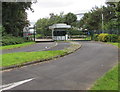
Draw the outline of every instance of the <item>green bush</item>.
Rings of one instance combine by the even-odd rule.
[[[101,33],[103,34],[98,34],[100,35],[96,34],[94,36],[94,40],[96,41],[109,42],[116,42],[120,41],[120,36],[116,35],[117,34],[113,34]]]
[[[109,42],[110,40],[110,34],[104,33],[100,34],[99,33],[98,40],[104,42]]]
[[[21,37],[15,37],[11,35],[6,34],[8,35],[2,37],[2,44],[3,46],[7,45],[11,45],[23,43],[27,41],[27,40]]]
[[[94,40],[97,41],[98,41],[98,38],[99,34],[94,34]]]
[[[110,36],[111,42],[118,42],[118,35],[114,34],[111,34]]]

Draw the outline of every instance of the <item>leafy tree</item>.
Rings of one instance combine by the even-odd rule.
[[[120,25],[119,27],[120,23],[120,2],[119,0],[116,10],[117,22],[117,26],[118,34],[120,34]]]
[[[38,20],[36,24],[37,28],[37,33],[42,34],[44,36],[51,36],[51,29],[50,31],[49,26],[53,25],[54,24],[60,23],[64,23],[74,26],[75,28],[77,24],[78,26],[79,21],[78,23],[76,15],[72,14],[74,13],[69,13],[65,15],[64,14],[62,11],[58,16],[58,14],[50,13],[50,17],[48,18],[43,18]],[[75,30],[74,32],[70,31],[72,32],[70,33],[75,33],[73,34],[80,33]]]
[[[42,34],[42,36],[49,35],[46,33],[51,33],[46,31],[48,31],[49,23],[49,19],[47,18],[41,18],[43,19],[39,19],[36,24],[37,32],[38,34]]]
[[[114,8],[109,6],[107,7],[104,6],[100,8],[96,7],[94,8],[89,12],[84,14],[84,17],[80,20],[80,24],[79,27],[81,27],[84,31],[84,29],[93,30],[102,30],[102,13],[103,15],[104,29],[105,31],[105,29],[108,30],[109,28],[108,24],[110,24],[110,20],[114,17],[115,17],[115,9]]]
[[[67,13],[69,14],[65,15],[65,23],[69,25],[73,25],[72,26],[74,25],[75,27],[75,23],[77,20],[77,16],[76,15],[72,13]]]
[[[55,13],[50,13],[50,18],[45,18],[39,19],[36,23],[37,29],[37,33],[42,34],[44,36],[51,36],[51,32],[49,28],[49,26],[53,25],[54,24],[60,23],[64,23],[64,17],[63,13],[60,13],[60,15],[55,14],[57,15],[53,14]]]
[[[33,11],[31,7],[31,4],[33,3],[29,2],[19,2],[21,3],[15,2],[3,2],[2,5],[2,24],[5,29],[5,32],[8,34],[13,34],[13,36],[22,36],[22,32],[24,27],[29,25],[29,21],[27,20],[27,16],[26,9],[31,9]]]

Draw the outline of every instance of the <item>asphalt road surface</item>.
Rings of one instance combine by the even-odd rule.
[[[9,49],[2,50],[2,54],[10,53],[21,52],[28,52],[37,51],[41,51],[56,45],[56,43],[54,42],[49,42],[43,43],[45,42],[41,43],[37,43],[29,46],[19,48],[11,49],[7,50]]]
[[[2,54],[12,53],[19,52],[29,52],[42,51],[55,50],[61,50],[70,46],[70,43],[66,42],[45,42],[47,43],[43,42],[44,43],[41,42],[39,43],[37,43],[29,46],[18,48],[12,49],[8,49],[2,50]]]
[[[118,50],[116,47],[109,45],[99,43],[91,42],[80,42],[82,45],[82,47],[74,53],[68,55],[51,61],[33,65],[28,66],[3,72],[2,75],[2,81],[4,89],[5,90],[85,90],[89,88],[92,84],[106,72],[110,69],[117,63],[118,55]]]

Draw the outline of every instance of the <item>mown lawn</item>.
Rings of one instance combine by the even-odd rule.
[[[55,56],[65,54],[66,52],[62,50],[58,50],[60,51],[47,51],[33,52],[23,52],[15,53],[3,54],[2,57],[2,67],[14,65],[18,65],[28,62],[41,60],[51,58]]]
[[[98,79],[94,85],[91,89],[92,90],[118,90],[118,66],[113,67],[112,69],[99,79]]]
[[[0,62],[1,63],[2,63],[0,66],[3,67],[5,67],[15,65],[20,65],[24,63],[35,61],[39,61],[44,60],[55,57],[55,56],[62,55],[66,55],[64,54],[73,52],[81,46],[81,45],[75,42],[71,42],[72,45],[69,45],[71,46],[62,50],[52,51],[46,51],[32,52],[25,52],[11,53],[0,55],[1,58],[2,56],[2,62]]]
[[[33,44],[35,44],[35,42],[27,42],[25,43],[13,45],[4,46],[0,46],[0,49],[10,49],[22,47],[27,46]]]

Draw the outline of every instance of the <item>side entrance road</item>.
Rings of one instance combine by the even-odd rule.
[[[70,46],[70,43],[68,42],[42,42],[44,43],[41,42],[39,43],[37,43],[29,46],[18,48],[12,49],[8,49],[2,50],[2,54],[12,53],[19,52],[31,52],[40,51],[44,51],[57,50],[61,50]]]
[[[51,60],[50,62],[46,63],[37,64],[29,66],[16,69],[10,71],[6,71],[2,73],[2,75],[3,81],[2,79],[3,86],[10,85],[8,89],[8,87],[5,88],[8,90],[85,90],[89,88],[92,84],[106,72],[110,69],[116,64],[117,64],[118,56],[118,49],[115,47],[110,45],[93,42],[80,42],[82,45],[81,49],[77,50],[76,52],[71,54],[64,57],[59,58],[55,60]],[[12,84],[12,88],[11,86]]]
[[[40,51],[51,48],[52,47],[57,46],[57,43],[55,42],[45,42],[47,43],[43,42],[44,43],[40,42],[42,43],[37,43],[29,46],[18,48],[12,49],[8,49],[2,50],[2,54],[10,53],[19,52],[27,52]]]

